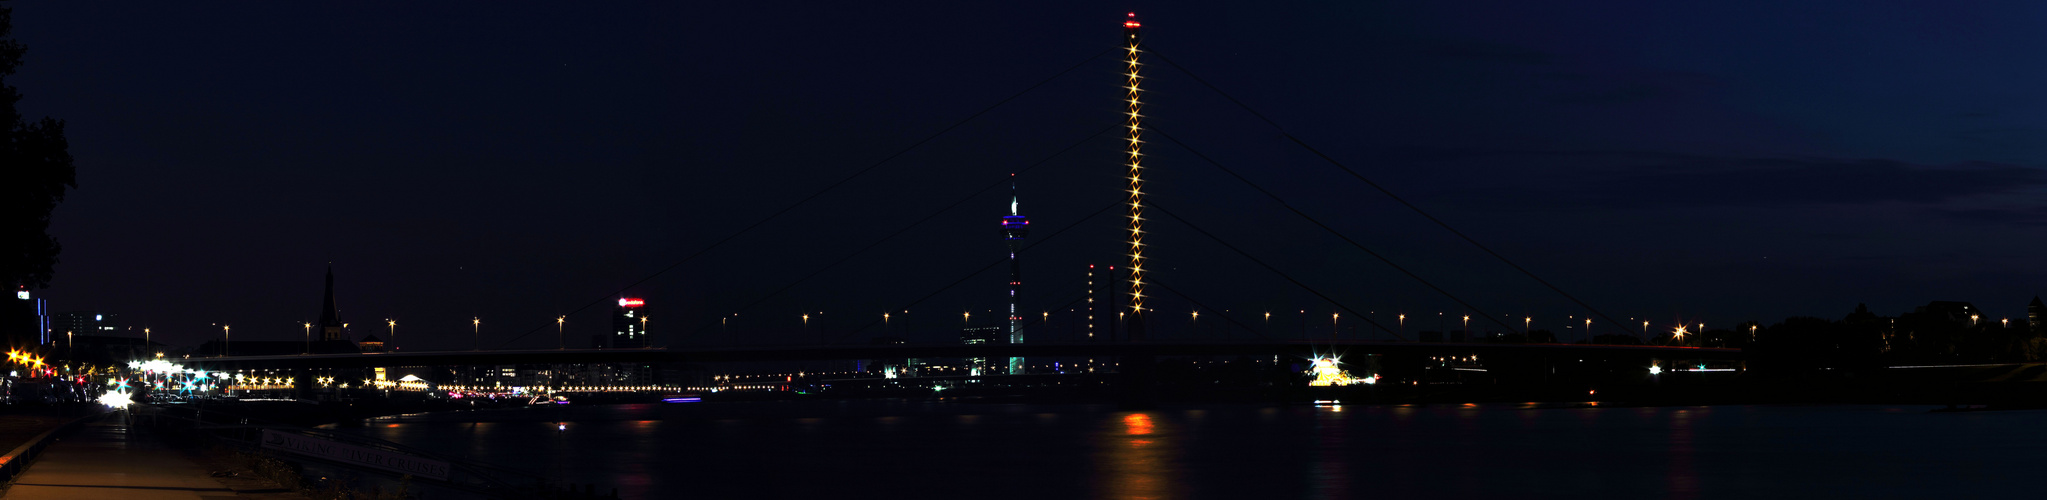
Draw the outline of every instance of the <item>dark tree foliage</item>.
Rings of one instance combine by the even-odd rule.
[[[76,188],[75,169],[64,134],[64,121],[46,117],[34,122],[27,122],[15,107],[21,96],[15,87],[4,82],[23,62],[26,46],[11,38],[12,7],[0,7],[0,120],[6,120],[0,131],[0,194],[6,208],[0,216],[0,278],[17,288],[46,288],[51,280],[61,247],[48,233],[52,210],[64,199],[67,188]]]

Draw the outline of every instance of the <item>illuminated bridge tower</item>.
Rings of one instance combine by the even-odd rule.
[[[1131,12],[1124,24],[1126,36],[1127,146],[1129,225],[1128,250],[1131,261],[1129,269],[1129,316],[1126,322],[1127,339],[1142,340],[1145,332],[1143,319],[1144,307],[1143,205],[1142,128],[1141,74],[1139,24]]]
[[[1019,310],[1018,290],[1021,283],[1018,253],[1021,242],[1028,234],[1028,219],[1019,213],[1014,183],[1012,185],[1012,201],[1010,205],[1010,215],[1004,216],[1001,231],[1009,250],[1010,273],[1008,299],[1008,343],[1013,344],[1023,343],[1023,335],[1022,331],[1023,319]],[[1024,373],[1024,357],[1009,357],[1007,373],[1013,375],[1020,375]]]

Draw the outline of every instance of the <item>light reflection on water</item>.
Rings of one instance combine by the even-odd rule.
[[[554,482],[595,483],[631,499],[678,496],[816,498],[880,492],[898,498],[1144,498],[1583,497],[1738,498],[1798,496],[1952,497],[2033,491],[2031,462],[2047,449],[2047,411],[1928,414],[1925,407],[1799,406],[1532,409],[1523,404],[1464,406],[1206,406],[1127,412],[1104,406],[870,402],[585,406],[567,412],[516,410],[414,416],[377,421],[351,431],[529,470]],[[567,431],[555,430],[557,417],[570,422]]]
[[[1122,415],[1119,422],[1109,421],[1107,431],[1100,434],[1099,441],[1101,461],[1100,467],[1105,473],[1096,479],[1096,488],[1102,498],[1145,499],[1172,498],[1173,487],[1179,483],[1173,476],[1173,467],[1171,437],[1158,432],[1152,413],[1136,412]]]

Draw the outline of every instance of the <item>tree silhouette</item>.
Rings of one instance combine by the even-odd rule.
[[[46,117],[32,123],[25,120],[15,107],[21,96],[15,87],[5,83],[5,77],[12,75],[21,64],[27,47],[11,38],[12,7],[0,7],[0,121],[0,168],[0,198],[6,209],[0,212],[0,278],[20,289],[46,288],[52,277],[62,247],[48,232],[51,212],[63,199],[67,188],[76,188],[76,173],[64,134],[64,121]]]

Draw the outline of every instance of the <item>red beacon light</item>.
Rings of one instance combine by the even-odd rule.
[[[644,299],[632,299],[622,298],[618,301],[619,307],[638,307],[644,305]]]
[[[1135,13],[1129,13],[1128,18],[1124,24],[1125,28],[1137,28],[1141,26],[1135,19]]]

